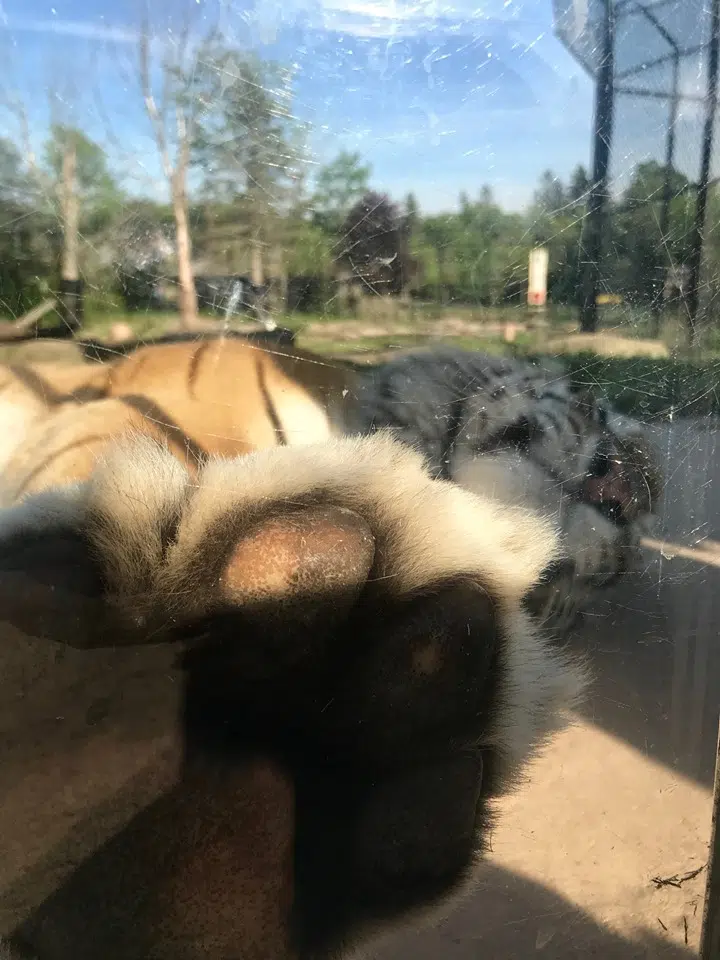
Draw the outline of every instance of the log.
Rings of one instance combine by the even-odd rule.
[[[44,301],[13,322],[0,322],[0,341],[12,341],[26,338],[28,333],[37,326],[40,320],[51,310],[55,308],[56,302],[54,298],[49,298]]]

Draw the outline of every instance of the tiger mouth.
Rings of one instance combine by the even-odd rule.
[[[597,508],[604,517],[621,526],[631,521],[634,507],[636,506],[632,486],[623,465],[618,459],[602,454],[594,459],[589,473],[584,480],[580,493],[581,499]]]

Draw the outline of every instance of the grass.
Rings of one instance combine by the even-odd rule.
[[[561,359],[575,380],[596,387],[621,411],[647,419],[695,415],[720,415],[720,334],[708,331],[703,349],[692,354],[676,349],[670,358],[620,357],[602,357],[589,352],[563,354]],[[520,308],[478,310],[454,307],[437,317],[437,308],[422,308],[413,312],[419,331],[344,338],[340,330],[323,333],[323,327],[330,322],[354,323],[351,318],[319,314],[297,314],[279,317],[278,322],[295,330],[301,347],[328,356],[374,359],[391,351],[445,342],[465,348],[498,354],[512,354],[531,358],[543,356],[545,341],[568,321],[568,311],[556,308],[547,312],[548,327],[518,333],[513,344],[506,343],[499,333],[488,330],[487,335],[443,335],[433,332],[433,320],[445,319],[450,315],[477,323],[486,322],[493,325],[510,320],[518,322],[528,312]],[[105,337],[114,323],[127,323],[141,339],[159,334],[176,320],[173,314],[154,312],[128,314],[120,310],[88,316],[83,332],[85,336]],[[645,322],[629,323],[628,308],[605,308],[603,329],[615,327],[615,332],[626,337],[634,333],[648,335]],[[670,317],[666,323],[662,339],[677,346],[682,318]],[[405,328],[411,326],[407,313],[402,323]],[[11,355],[15,348],[9,346],[2,352]],[[233,325],[242,329],[241,320]]]
[[[92,314],[87,316],[82,332],[84,336],[102,338],[107,336],[112,326],[120,323],[129,325],[137,337],[144,338],[159,335],[175,318],[175,314],[161,311],[141,311],[130,313],[119,310],[117,311]]]
[[[457,318],[469,323],[490,325],[511,322],[522,323],[530,319],[537,319],[538,314],[522,306],[488,307],[477,307],[455,304],[443,308],[438,305],[412,302],[408,308],[399,308],[391,312],[391,317],[386,310],[378,311],[378,315],[374,316],[370,307],[362,320],[347,314],[319,311],[308,313],[286,313],[278,317],[278,323],[299,332],[308,327],[337,323],[347,323],[356,320],[360,324],[380,325],[391,319],[394,324],[424,327],[449,317]],[[175,315],[170,312],[154,311],[141,311],[129,313],[121,309],[94,311],[87,309],[85,332],[90,335],[106,334],[114,323],[128,323],[140,337],[156,333],[173,320]],[[563,327],[573,322],[573,309],[563,306],[553,306],[542,315],[552,327]],[[242,327],[243,318],[237,317],[234,323]]]
[[[702,360],[675,358],[614,357],[606,358],[587,353],[571,355],[564,359],[571,376],[577,381],[600,389],[619,411],[648,420],[690,416],[720,415],[720,358],[712,357]]]
[[[429,335],[411,335],[373,336],[351,341],[324,337],[320,338],[300,335],[297,342],[305,349],[327,356],[346,357],[365,357],[369,360],[396,350],[403,350],[434,345],[441,343],[494,354],[505,354],[510,352],[508,345],[499,337],[482,337],[462,336],[439,338]],[[516,352],[520,352],[516,343]],[[536,346],[534,339],[531,346]]]

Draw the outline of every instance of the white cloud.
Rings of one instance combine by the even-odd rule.
[[[492,18],[510,19],[514,17],[514,9],[511,4],[502,0],[485,0],[481,2],[458,0],[452,3],[441,0],[419,0],[419,2],[407,2],[407,0],[320,0],[318,5],[322,10],[376,18],[389,19],[401,22],[427,21],[441,18],[457,21]]]
[[[257,0],[244,15],[250,24],[272,39],[278,30],[300,22],[327,30],[361,37],[386,38],[408,37],[455,30],[459,27],[472,30],[473,26],[489,22],[529,26],[540,23],[536,4],[530,0],[525,11],[522,0],[425,0]],[[547,27],[547,16],[541,19]]]
[[[10,32],[41,33],[69,36],[90,40],[129,44],[136,44],[138,39],[137,33],[131,30],[87,21],[51,20],[26,20],[5,18],[3,24]]]

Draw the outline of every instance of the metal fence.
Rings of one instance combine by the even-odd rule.
[[[715,163],[713,145],[718,93],[718,44],[720,32],[720,0],[554,0],[555,29],[558,37],[596,82],[591,185],[587,200],[587,219],[584,235],[584,264],[580,296],[581,329],[592,332],[597,326],[597,294],[602,291],[607,257],[608,200],[627,172],[627,158],[653,158],[662,163],[665,173],[659,216],[661,241],[669,235],[673,171],[681,169],[694,186],[694,210],[687,247],[687,263],[676,264],[667,257],[654,281],[653,316],[657,332],[664,303],[667,274],[686,278],[678,284],[691,340],[695,335],[703,308],[701,277],[708,196]]]

